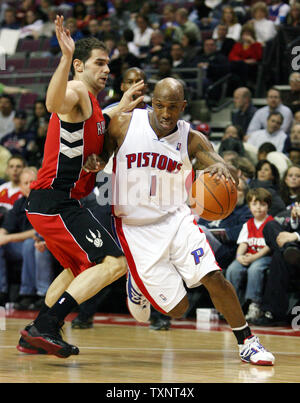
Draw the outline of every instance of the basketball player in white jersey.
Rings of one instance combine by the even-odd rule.
[[[110,122],[109,131],[111,146],[115,154],[114,161],[114,211],[117,235],[126,257],[129,268],[127,287],[129,308],[133,316],[140,321],[148,321],[150,313],[150,302],[156,310],[175,318],[181,317],[188,309],[188,300],[183,281],[190,288],[203,284],[207,289],[216,308],[225,318],[231,327],[238,342],[240,357],[244,362],[260,365],[273,365],[275,360],[273,355],[260,344],[258,337],[253,335],[246,321],[233,287],[224,277],[216,261],[204,234],[200,231],[186,202],[188,193],[182,192],[187,178],[186,170],[192,171],[191,160],[196,159],[199,166],[219,180],[223,176],[227,179],[234,179],[235,174],[226,166],[224,160],[216,153],[203,134],[192,129],[186,121],[178,120],[186,105],[182,84],[175,79],[167,78],[157,83],[155,87],[152,102],[153,111],[139,110],[113,117]]]

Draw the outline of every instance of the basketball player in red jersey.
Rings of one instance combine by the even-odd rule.
[[[95,173],[83,167],[90,154],[102,155],[105,131],[111,118],[117,113],[131,110],[143,100],[142,92],[143,82],[137,83],[126,92],[118,105],[103,116],[96,98],[99,92],[104,89],[109,72],[109,61],[107,49],[103,43],[94,38],[82,39],[75,44],[68,31],[63,28],[63,17],[57,16],[55,21],[56,33],[62,53],[60,62],[51,80],[47,91],[46,102],[47,109],[52,113],[50,120],[45,146],[43,164],[38,173],[37,181],[33,183],[27,206],[27,217],[35,229],[44,239],[48,248],[61,264],[64,269],[49,287],[44,305],[35,321],[22,331],[19,346],[27,348],[27,352],[43,352],[65,358],[72,354],[78,354],[79,349],[65,342],[60,335],[60,329],[66,316],[75,307],[96,294],[103,288],[124,275],[127,269],[126,260],[110,232],[110,228],[105,228],[92,214],[89,210],[82,208],[78,200],[88,195],[95,186]],[[68,81],[70,67],[74,76],[73,80]]]
[[[178,196],[180,188],[175,186],[175,178],[181,181],[184,189],[186,176],[179,174],[185,169],[190,173],[192,160],[196,159],[198,167],[218,178],[237,179],[234,172],[227,167],[224,161],[215,151],[203,134],[190,128],[189,123],[178,119],[186,106],[183,87],[179,81],[172,78],[167,78],[158,82],[155,87],[152,102],[153,111],[135,110],[131,113],[116,115],[110,122],[109,134],[114,151],[114,192],[116,196],[113,207],[116,218],[116,228],[118,237],[127,259],[129,270],[127,283],[128,307],[132,315],[139,321],[146,322],[150,314],[150,303],[158,310],[174,318],[183,316],[189,305],[186,291],[183,282],[190,288],[203,284],[208,291],[217,310],[223,314],[236,337],[241,360],[255,365],[273,365],[275,360],[273,355],[264,348],[248,326],[233,286],[223,275],[206,240],[205,234],[200,232],[186,203],[186,195],[179,199],[174,197],[172,191]],[[124,196],[137,194],[136,200],[132,198],[126,203],[121,188],[124,184],[127,191]],[[156,186],[152,189],[153,177],[157,179]],[[132,173],[141,180],[134,182]],[[159,183],[157,178],[166,179]]]

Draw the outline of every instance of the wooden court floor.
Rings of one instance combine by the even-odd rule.
[[[16,348],[20,329],[30,322],[30,318],[21,317],[6,317],[5,330],[0,330],[0,383],[147,383],[292,383],[300,383],[300,334],[284,329],[275,333],[273,328],[260,330],[259,336],[261,341],[276,357],[275,367],[261,367],[243,363],[239,360],[235,339],[227,325],[196,329],[195,322],[178,322],[179,326],[173,325],[169,331],[154,331],[145,326],[137,325],[129,318],[119,317],[109,320],[108,316],[96,316],[93,329],[73,330],[68,320],[64,327],[64,339],[80,347],[80,354],[65,359],[49,356],[26,355],[18,352]]]

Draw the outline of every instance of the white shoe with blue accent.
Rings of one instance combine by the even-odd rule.
[[[245,339],[245,340],[243,345],[239,345],[239,351],[240,357],[242,361],[256,365],[270,366],[274,365],[275,359],[272,353],[268,351],[261,345],[257,336],[252,336]]]
[[[151,312],[151,306],[149,302],[140,291],[133,278],[129,271],[128,272],[127,281],[126,285],[127,295],[127,305],[130,312],[133,317],[139,322],[146,322],[149,320]]]

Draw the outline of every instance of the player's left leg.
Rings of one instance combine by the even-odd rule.
[[[222,313],[228,323],[231,327],[233,332],[236,337],[239,346],[240,358],[244,361],[252,364],[261,365],[273,365],[275,361],[274,356],[261,345],[257,336],[253,335],[246,321],[234,288],[230,282],[225,279],[221,271],[217,270],[206,274],[201,280],[202,283],[208,291],[215,307],[220,313]]]

